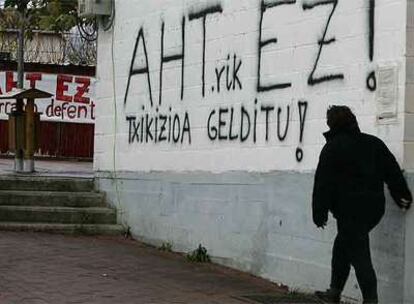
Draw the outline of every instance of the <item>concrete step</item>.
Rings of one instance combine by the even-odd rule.
[[[51,177],[29,176],[17,176],[9,175],[11,176],[4,175],[6,176],[0,176],[0,190],[8,190],[39,191],[52,191],[75,192],[90,192],[94,191],[94,183],[92,178],[73,178]]]
[[[108,208],[81,208],[59,207],[49,207],[27,206],[0,206],[0,221],[5,222],[21,222],[44,223],[80,224],[116,224],[116,210]]]
[[[37,232],[54,233],[58,234],[81,235],[121,235],[125,233],[124,229],[121,225],[95,224],[96,225],[80,224],[68,224],[46,223],[32,223],[10,222],[0,222],[0,231],[14,231]]]
[[[104,200],[104,194],[96,192],[69,192],[47,191],[31,191],[9,190],[0,190],[0,206],[34,206],[63,207],[77,207],[81,208],[90,207],[105,207]]]

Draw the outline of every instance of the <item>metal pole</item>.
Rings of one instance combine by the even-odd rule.
[[[18,53],[17,55],[18,65],[17,69],[18,75],[17,87],[20,89],[23,89],[24,83],[24,45],[25,23],[24,21],[25,17],[25,8],[22,6],[21,8],[19,7],[20,18],[21,22],[18,33]]]
[[[18,77],[17,86],[20,90],[24,88],[24,47],[25,25],[25,14],[27,7],[28,0],[23,0],[18,4],[18,9],[20,16],[20,25],[18,33],[18,46],[17,57],[18,65],[17,69]],[[23,101],[21,98],[16,101],[16,124],[20,125],[15,127],[17,132],[24,130],[23,125],[24,122]],[[19,146],[16,146],[15,155],[15,165],[14,167],[16,172],[20,172],[24,170],[23,157],[23,147]],[[22,134],[16,134],[16,138],[19,138],[19,136],[25,136]]]

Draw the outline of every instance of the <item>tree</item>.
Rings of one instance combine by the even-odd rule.
[[[52,31],[59,34],[61,42],[58,52],[51,50],[50,62],[57,63],[62,63],[85,64],[92,65],[96,64],[96,44],[97,30],[95,18],[78,18],[77,11],[77,0],[5,0],[4,5],[4,9],[0,9],[0,52],[11,54],[12,60],[17,60],[17,41],[14,36],[10,38],[10,30],[17,30],[24,27],[26,45],[31,45],[36,31]],[[25,57],[25,61],[30,62],[37,62],[39,59],[36,46],[30,50],[26,48]],[[19,11],[24,11],[24,19]]]
[[[9,8],[5,8],[5,9],[0,10],[0,30],[7,29],[14,29],[18,28],[18,27],[20,20],[17,10]]]
[[[77,24],[77,0],[6,0],[4,4],[4,9],[0,11],[0,28],[6,29],[15,29],[19,27],[19,15],[17,10],[22,7],[26,7],[25,23],[27,30],[42,30],[60,32],[67,32]]]

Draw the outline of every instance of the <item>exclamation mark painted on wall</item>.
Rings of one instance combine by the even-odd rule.
[[[304,101],[299,101],[298,103],[299,117],[299,125],[300,129],[299,140],[299,144],[302,144],[303,140],[304,131],[306,119],[307,110],[308,106],[308,102]],[[296,158],[299,163],[303,160],[304,155],[303,151],[301,147],[296,148]]]
[[[372,63],[374,58],[375,34],[375,0],[369,0],[369,36],[368,34],[369,40],[369,58]],[[371,91],[375,91],[377,86],[376,76],[375,71],[371,71],[368,76],[366,86],[367,84],[367,88]]]

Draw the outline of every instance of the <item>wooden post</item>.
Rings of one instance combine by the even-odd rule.
[[[35,106],[34,99],[29,98],[27,101],[25,112],[25,131],[26,135],[25,138],[24,161],[24,172],[34,172],[35,168],[34,167],[34,163],[35,141]]]
[[[7,99],[16,99],[17,101],[16,110],[9,115],[10,137],[13,141],[10,141],[10,148],[14,149],[16,157],[15,170],[18,172],[22,171],[27,172],[34,172],[34,154],[38,147],[38,131],[40,119],[39,113],[35,113],[35,99],[39,99],[50,98],[53,94],[33,88],[27,90],[22,89],[10,92],[0,96],[0,100]],[[27,101],[25,109],[23,109],[23,100],[26,99]]]

